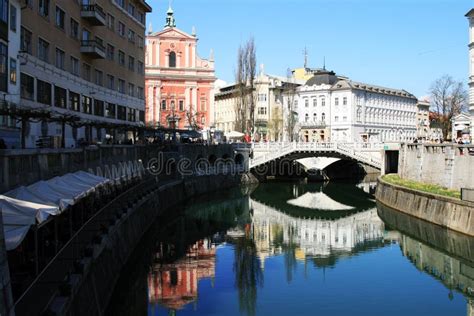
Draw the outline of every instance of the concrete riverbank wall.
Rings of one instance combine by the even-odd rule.
[[[449,188],[458,189],[463,188],[474,188],[474,146],[470,146],[453,144],[410,144],[402,143],[400,147],[398,165],[398,173],[401,178],[439,185]]]
[[[107,165],[113,165],[141,160],[145,168],[151,159],[159,157],[161,152],[165,159],[174,158],[188,158],[192,161],[201,158],[209,160],[221,158],[242,159],[243,163],[248,163],[248,154],[244,151],[238,151],[231,144],[209,145],[187,144],[160,146],[151,144],[149,145],[97,145],[74,149],[18,149],[0,150],[0,193],[5,192],[21,185],[27,185],[41,180],[45,180],[71,172],[82,170],[87,171],[91,169],[95,172],[97,168]]]
[[[94,254],[90,260],[84,268],[82,275],[76,275],[70,279],[71,290],[68,296],[57,296],[49,307],[50,311],[57,315],[103,315],[108,304],[122,269],[128,260],[130,255],[139,244],[141,238],[161,212],[168,211],[178,211],[171,208],[181,202],[193,196],[232,187],[240,182],[239,176],[219,175],[207,175],[170,182],[159,187],[156,193],[146,200],[138,204],[123,218],[104,235],[100,244],[94,246]]]
[[[378,201],[389,207],[410,215],[432,223],[470,236],[474,236],[474,203],[432,194],[410,189],[388,183],[379,177],[375,195]]]

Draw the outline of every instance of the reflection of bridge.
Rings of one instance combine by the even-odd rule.
[[[339,257],[349,255],[356,247],[373,240],[382,240],[384,229],[384,225],[377,215],[375,208],[334,220],[302,218],[293,217],[281,212],[274,208],[251,199],[251,206],[253,210],[252,222],[255,241],[263,267],[265,258],[281,252],[280,246],[297,246],[297,259],[303,259],[307,256],[325,258],[337,253]]]
[[[381,145],[373,143],[335,143],[337,142],[326,143],[310,142],[312,143],[298,142],[288,142],[286,143],[257,143],[253,144],[253,159],[250,159],[249,167],[254,168],[278,159],[285,158],[294,160],[306,157],[317,156],[322,156],[339,158],[353,160],[375,168],[380,170],[382,164],[380,155]]]

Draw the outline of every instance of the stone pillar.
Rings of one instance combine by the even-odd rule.
[[[13,299],[11,289],[11,284],[9,268],[8,264],[3,225],[3,219],[0,215],[0,289],[2,293],[0,301],[0,315],[7,315],[11,316],[14,315],[13,304]]]

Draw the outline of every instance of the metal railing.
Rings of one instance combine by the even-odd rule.
[[[106,19],[106,15],[104,11],[100,6],[96,4],[92,4],[86,5],[83,4],[81,7],[81,11],[90,12],[95,12],[99,14],[103,19]]]
[[[96,48],[100,50],[105,54],[105,46],[99,41],[95,39],[91,39],[93,40],[81,40],[81,47],[89,47]]]

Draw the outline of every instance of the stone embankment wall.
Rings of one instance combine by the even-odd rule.
[[[27,185],[41,180],[45,180],[71,172],[91,169],[95,171],[97,167],[101,167],[105,165],[115,165],[126,162],[141,160],[146,169],[149,160],[158,157],[161,152],[166,159],[171,158],[178,159],[184,157],[193,160],[197,158],[227,158],[234,159],[239,153],[229,144],[213,145],[201,145],[185,144],[164,147],[153,145],[104,145],[73,149],[26,149],[0,150],[0,194],[21,185]],[[245,151],[240,153],[245,155]]]
[[[401,144],[398,168],[398,173],[401,178],[440,185],[448,188],[459,189],[464,187],[469,188],[474,188],[474,153],[470,154],[469,150],[474,150],[474,146],[468,146],[452,144]]]
[[[103,315],[107,307],[117,281],[123,267],[147,230],[158,216],[165,210],[172,211],[170,207],[193,196],[235,186],[240,182],[239,176],[219,175],[208,175],[178,180],[161,186],[153,196],[142,203],[138,203],[119,223],[112,227],[102,239],[102,242],[94,247],[94,255],[84,268],[83,274],[71,282],[72,287],[70,297],[57,297],[50,306],[50,311],[62,315]]]
[[[389,207],[410,215],[438,225],[470,236],[474,236],[474,203],[427,193],[390,184],[379,178],[375,195],[378,201]]]

